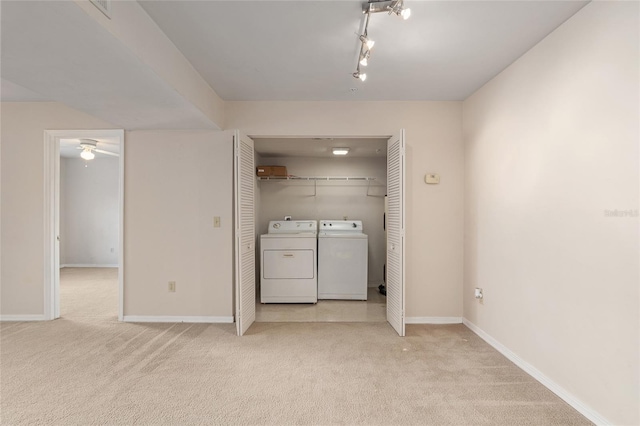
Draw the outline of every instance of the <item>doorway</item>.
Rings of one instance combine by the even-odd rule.
[[[251,164],[243,177],[236,175],[237,187],[244,181],[244,188],[251,188],[252,205],[248,208],[247,200],[235,206],[241,217],[251,217],[254,236],[252,244],[245,240],[243,247],[253,246],[252,273],[251,293],[255,303],[250,307],[246,289],[236,288],[236,314],[240,322],[245,319],[243,327],[239,327],[239,335],[249,328],[248,315],[242,315],[243,311],[251,314],[251,321],[335,321],[339,322],[388,321],[400,335],[404,335],[404,132],[400,131],[397,136],[370,138],[245,138],[244,147],[251,146],[252,159],[245,158],[245,164]],[[285,304],[260,304],[260,256],[259,245],[260,235],[265,233],[270,220],[282,220],[289,217],[300,220],[350,219],[363,222],[364,228],[372,237],[369,253],[367,302],[332,300],[319,301],[317,305]],[[255,166],[263,164],[287,166],[287,175],[272,179],[255,178]],[[353,156],[337,159],[331,155],[331,148],[344,144]],[[390,306],[377,288],[381,285],[390,286]],[[387,259],[391,261],[394,277],[388,284],[385,280]],[[385,215],[385,197],[389,191],[393,211]],[[387,234],[384,229],[385,219],[392,225],[391,245],[387,241]],[[238,233],[246,236],[250,230],[245,228]],[[242,264],[237,270],[248,271],[246,264]],[[239,165],[242,161],[241,154],[236,158]]]
[[[80,292],[96,289],[98,298],[110,298],[115,293],[113,285],[117,275],[117,313],[119,321],[123,319],[123,262],[124,164],[124,130],[58,130],[45,132],[45,243],[45,319],[60,318],[61,278],[60,268],[65,265],[64,278]],[[117,273],[112,269],[117,267]]]

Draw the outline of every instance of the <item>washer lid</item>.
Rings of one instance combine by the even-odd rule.
[[[322,231],[318,233],[318,238],[326,238],[349,239],[366,239],[369,237],[365,234],[361,233],[341,232]]]
[[[358,220],[320,220],[320,232],[324,234],[330,233],[333,234],[359,234],[363,233],[363,228],[362,221]]]

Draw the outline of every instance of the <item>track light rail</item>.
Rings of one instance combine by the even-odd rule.
[[[404,7],[404,0],[399,0],[381,1],[371,0],[363,5],[363,13],[366,15],[363,33],[359,37],[361,42],[357,65],[352,77],[359,79],[364,82],[367,78],[367,74],[361,71],[361,66],[368,66],[370,55],[375,42],[368,37],[368,27],[371,15],[373,13],[387,12],[389,15],[394,14],[401,17],[406,20],[411,16],[411,9]]]

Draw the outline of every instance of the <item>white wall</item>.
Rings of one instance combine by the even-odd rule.
[[[61,158],[60,167],[60,190],[61,194],[60,207],[60,265],[92,265],[113,266],[118,264],[118,237],[119,219],[118,215],[119,199],[118,193],[119,169],[119,159],[112,157],[102,157],[98,154],[94,160],[86,161],[79,158]]]
[[[368,278],[370,286],[377,286],[383,282],[383,267],[386,256],[385,236],[383,226],[384,198],[386,191],[386,158],[312,158],[288,157],[284,158],[269,158],[262,160],[265,165],[285,165],[289,174],[300,176],[333,176],[372,177],[376,178],[368,189],[368,182],[352,181],[318,182],[316,192],[313,181],[258,181],[260,197],[260,214],[257,229],[259,234],[267,233],[269,220],[283,220],[285,215],[290,215],[295,219],[322,220],[326,219],[341,220],[346,216],[350,219],[363,221],[364,233],[368,235],[369,254],[368,259]]]
[[[415,318],[432,317],[462,317],[463,213],[463,179],[462,108],[461,102],[227,102],[227,127],[240,129],[251,136],[390,136],[402,128],[406,128],[407,156],[406,216],[407,220],[406,259],[406,316]],[[441,174],[441,183],[437,185],[425,185],[424,176],[428,171]]]
[[[132,131],[126,133],[125,190],[125,294],[125,317],[178,317],[203,318],[210,321],[231,319],[233,312],[233,238],[232,193],[233,147],[231,132],[197,131]],[[176,281],[176,293],[168,292],[168,281]],[[221,216],[221,227],[214,228],[214,216]]]
[[[44,315],[44,169],[43,165],[44,151],[44,129],[103,129],[114,128],[110,124],[78,111],[57,103],[9,103],[3,102],[1,106],[2,110],[1,143],[1,214],[0,261],[2,265],[0,284],[0,312],[3,316],[10,315]]]
[[[592,2],[463,103],[466,169],[464,314],[466,318],[592,410],[592,419],[626,425],[639,424],[639,246],[638,242],[639,174],[638,150],[639,130],[639,8],[637,2]],[[607,210],[632,211],[631,217],[607,217]],[[485,289],[482,305],[473,299],[474,286]]]

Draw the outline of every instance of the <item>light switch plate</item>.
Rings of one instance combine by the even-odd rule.
[[[440,176],[437,174],[426,174],[425,177],[425,183],[430,184],[439,184],[440,180]]]
[[[220,223],[220,218],[219,216],[215,216],[214,219],[214,227],[219,228],[221,226]]]

